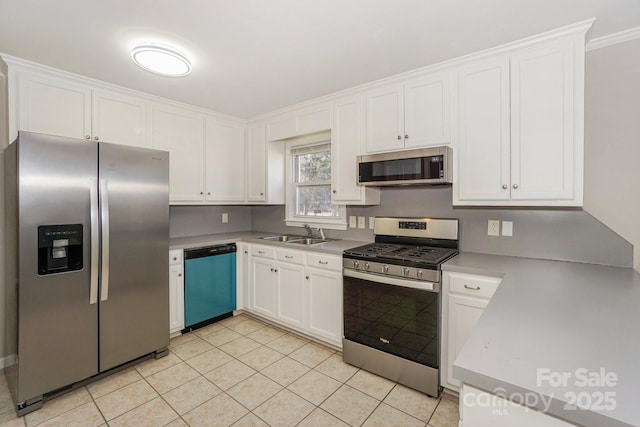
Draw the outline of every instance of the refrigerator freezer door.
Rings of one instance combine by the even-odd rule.
[[[100,143],[99,152],[101,231],[102,244],[101,249],[100,330],[100,372],[141,356],[167,347],[169,342],[168,261],[168,226],[169,212],[168,153],[104,143]]]
[[[17,401],[21,402],[94,375],[98,372],[98,304],[90,304],[91,288],[91,185],[97,185],[97,145],[79,140],[21,132],[18,144],[19,255],[18,308],[18,366]],[[47,261],[44,266],[39,266],[39,246],[46,251]],[[80,250],[81,258],[71,256],[74,250]]]

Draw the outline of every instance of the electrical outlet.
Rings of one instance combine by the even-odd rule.
[[[498,220],[489,220],[488,223],[488,235],[491,236],[499,236],[500,234],[500,221]]]
[[[375,217],[369,217],[369,229],[374,229],[375,225]]]
[[[358,224],[357,224],[359,229],[364,229],[365,227],[365,217],[363,216],[358,216],[357,219]]]
[[[511,221],[502,221],[502,236],[513,236],[513,222]]]
[[[356,216],[349,216],[349,228],[356,228],[357,224],[357,221]]]
[[[228,223],[229,218],[228,217],[228,213],[222,213],[222,223]]]

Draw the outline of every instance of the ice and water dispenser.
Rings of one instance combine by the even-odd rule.
[[[69,225],[44,225],[38,227],[38,275],[44,275],[79,270],[83,269],[83,228],[82,224],[71,224]]]

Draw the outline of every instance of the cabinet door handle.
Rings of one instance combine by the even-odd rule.
[[[272,272],[274,272],[274,269],[272,268],[269,270]]]
[[[207,192],[207,195],[211,195],[211,193],[209,192]]]
[[[198,193],[201,195],[203,195],[203,192]]]
[[[173,260],[176,261],[177,259],[177,257],[173,257]]]
[[[258,250],[258,253],[261,254],[265,254],[265,251],[261,250]]]
[[[503,184],[502,188],[506,190],[508,187],[508,185],[504,184]]]
[[[328,264],[328,261],[320,261],[322,260],[318,261],[319,264],[326,265]]]
[[[261,191],[260,196],[263,196],[265,194],[262,192]]]
[[[248,251],[246,250],[245,249],[244,254],[248,254]]]
[[[277,272],[278,272],[278,269],[277,268],[272,271]]]
[[[182,273],[180,273],[179,272],[178,277],[182,277]]]
[[[402,136],[400,135],[398,135],[397,138],[398,140],[402,140]]]
[[[335,195],[337,192],[337,190],[332,190],[332,191]]]
[[[293,256],[285,255],[285,258],[290,259],[295,258]]]
[[[92,138],[91,137],[90,135],[86,135],[85,138],[86,139],[88,140]]]
[[[96,141],[100,140],[99,139],[99,136],[95,136],[94,139]]]
[[[513,188],[516,189],[518,189],[518,184],[513,184]]]
[[[305,276],[308,281],[309,277],[308,274],[307,276]]]
[[[479,290],[481,289],[480,286],[473,287],[469,286],[466,283],[464,286],[465,289],[474,290]]]
[[[407,139],[409,139],[409,135],[407,134],[405,134],[404,138]]]

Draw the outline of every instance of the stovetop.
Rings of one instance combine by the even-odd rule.
[[[381,262],[387,262],[393,264],[402,264],[408,262],[413,264],[428,265],[438,265],[444,261],[457,253],[457,249],[426,246],[407,245],[388,243],[372,243],[344,251],[344,257],[353,258]]]

